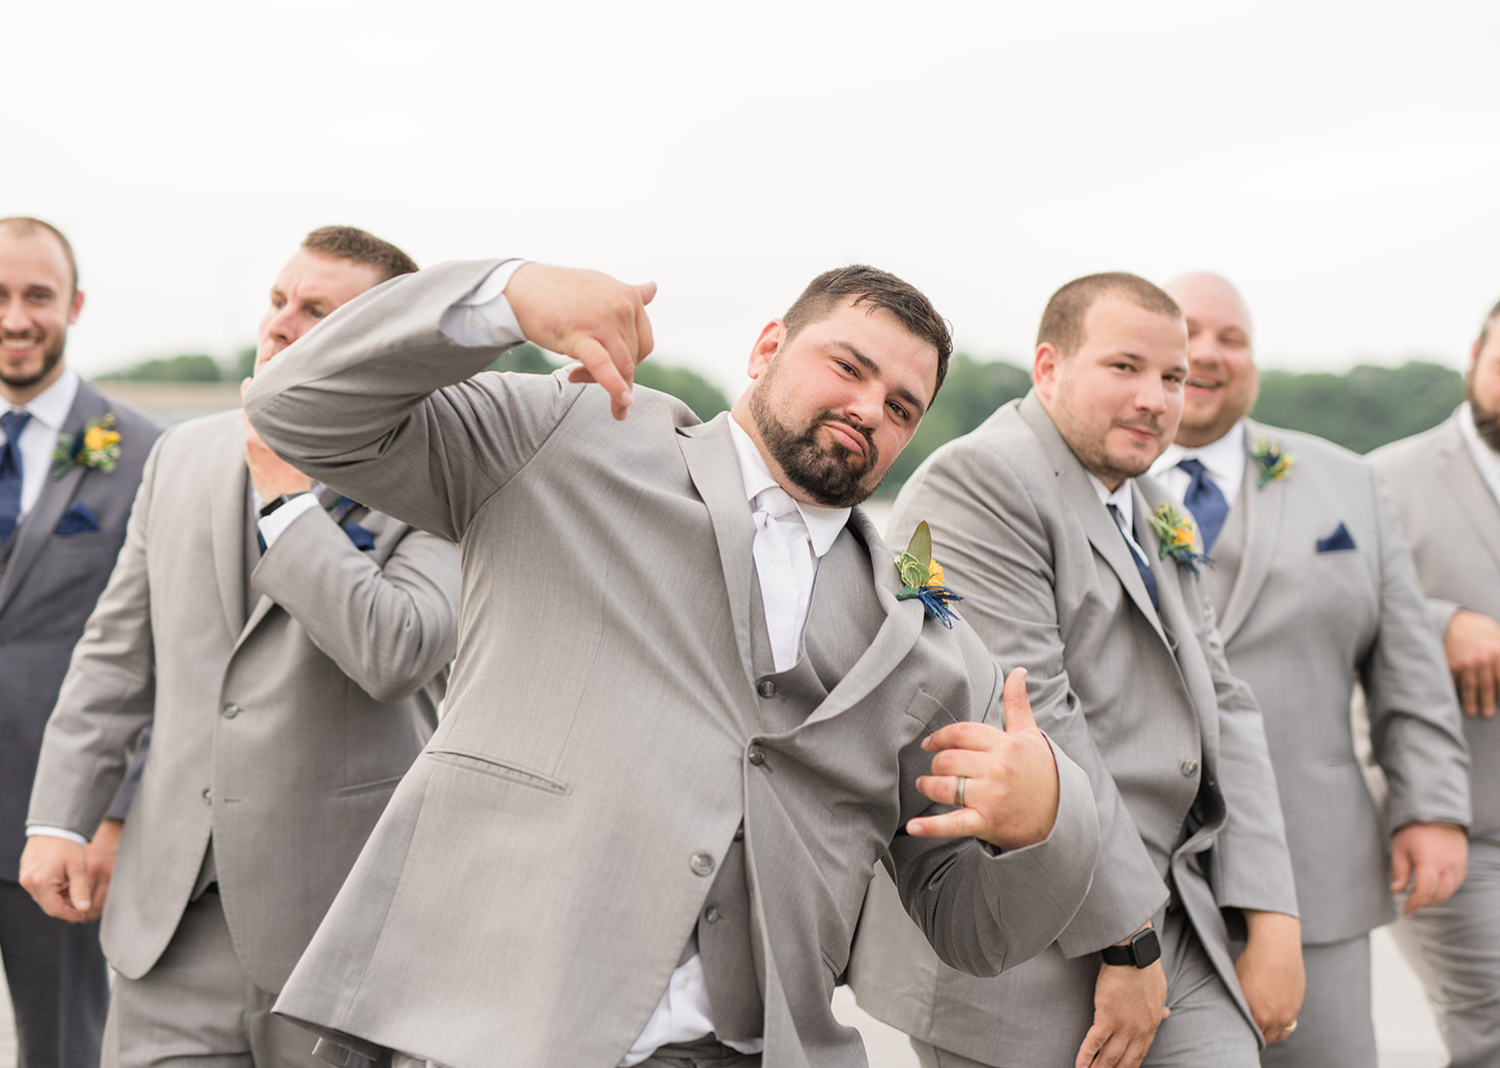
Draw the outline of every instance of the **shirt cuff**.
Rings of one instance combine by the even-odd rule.
[[[40,835],[61,838],[86,846],[89,842],[84,837],[72,831],[66,829],[42,825],[27,827],[25,833],[27,837]]]
[[[294,497],[267,516],[258,520],[258,528],[267,550],[295,519],[305,512],[321,506],[316,494],[312,492],[305,492]]]
[[[529,261],[515,259],[506,261],[497,267],[467,296],[450,307],[440,319],[440,329],[452,341],[466,347],[509,347],[522,343],[525,338],[514,312],[503,293],[515,271]]]

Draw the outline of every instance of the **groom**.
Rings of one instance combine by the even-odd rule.
[[[877,485],[935,397],[951,347],[946,325],[921,293],[887,273],[859,266],[820,275],[784,317],[765,325],[749,355],[751,385],[730,413],[702,426],[676,399],[631,385],[635,365],[653,346],[645,308],[655,286],[518,261],[447,264],[386,285],[352,303],[255,381],[246,408],[267,443],[302,470],[461,546],[465,559],[459,653],[443,723],[403,783],[276,1007],[325,1034],[319,1052],[337,1065],[396,1056],[471,1068],[504,1062],[531,1066],[864,1064],[859,1035],[835,1021],[829,1005],[874,863],[892,867],[906,903],[946,960],[988,974],[1037,953],[1071,917],[1091,881],[1098,831],[1085,777],[1033,727],[1019,671],[1004,684],[1005,730],[966,721],[1000,717],[1000,672],[964,624],[947,629],[902,589],[892,555],[856,504]],[[582,362],[551,377],[478,373],[523,337]]]

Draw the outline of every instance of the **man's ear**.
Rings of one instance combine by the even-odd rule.
[[[752,379],[758,379],[765,371],[780,350],[785,339],[786,331],[784,322],[780,320],[771,320],[762,330],[751,351],[748,366],[748,376]]]
[[[1471,379],[1475,373],[1481,348],[1479,340],[1477,338],[1472,344],[1471,348],[1470,359],[1467,371],[1467,376]]]
[[[80,290],[74,293],[71,303],[68,322],[71,325],[76,323],[84,303],[85,297],[84,292]]]
[[[1035,354],[1032,377],[1038,394],[1042,399],[1050,401],[1055,392],[1057,377],[1063,359],[1057,348],[1051,342],[1044,342],[1038,346]]]

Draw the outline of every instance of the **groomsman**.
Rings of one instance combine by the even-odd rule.
[[[172,427],[150,454],[117,566],[78,647],[47,729],[29,812],[21,881],[49,914],[77,922],[103,911],[102,945],[115,970],[102,1063],[107,1068],[190,1063],[308,1065],[310,1043],[299,1029],[270,1015],[270,1007],[402,775],[433,729],[455,643],[458,559],[455,546],[329,491],[273,455],[236,410]],[[276,279],[260,329],[257,373],[341,305],[390,277],[416,270],[409,257],[388,243],[346,226],[312,232]],[[124,747],[152,724],[151,748],[121,843],[115,879],[107,886],[88,872],[81,837],[96,824],[125,770]]]
[[[969,720],[1000,716],[1001,675],[965,626],[947,627],[921,538],[903,572],[856,504],[878,484],[936,395],[951,347],[947,327],[921,292],[868,266],[827,271],[759,335],[749,355],[750,385],[731,411],[704,425],[679,400],[631,385],[635,366],[653,347],[645,306],[655,292],[595,274],[514,261],[445,264],[373,292],[301,343],[250,390],[250,418],[272,446],[344,488],[464,545],[463,627],[451,700],[438,732],[402,784],[276,1007],[324,1032],[320,1055],[337,1064],[436,1062],[456,1068],[564,1068],[863,1065],[861,1041],[829,1008],[874,863],[885,861],[946,960],[991,974],[1050,943],[1084,897],[1097,853],[1097,822],[1083,772],[1055,751],[1031,721],[1021,671],[1004,682],[1005,730]],[[583,361],[552,376],[477,374],[523,337]]]
[[[66,366],[66,335],[85,305],[70,244],[57,229],[35,218],[0,219],[0,737],[0,944],[14,1011],[20,1068],[95,1068],[108,998],[106,966],[95,923],[77,926],[40,916],[18,881],[26,809],[43,731],[75,645],[115,562],[146,456],[161,429],[138,412],[108,399]],[[90,838],[83,860],[94,879],[108,883],[129,795],[124,790],[105,819],[81,828]]]
[[[1192,528],[1146,471],[1173,439],[1190,365],[1184,319],[1169,295],[1137,276],[1115,273],[1075,279],[1053,295],[1041,319],[1030,395],[1001,408],[976,431],[937,450],[902,489],[891,520],[895,530],[929,518],[947,583],[966,597],[960,609],[1000,664],[1025,663],[1036,719],[1089,774],[1098,800],[1103,845],[1090,896],[1057,941],[1034,960],[994,979],[975,979],[939,964],[918,943],[881,878],[873,885],[851,972],[851,983],[865,1009],[911,1034],[923,1066],[1182,1065],[1255,1066],[1261,1040],[1278,1041],[1295,1028],[1303,981],[1292,873],[1260,714],[1249,688],[1231,673],[1200,588],[1204,566]],[[1249,936],[1236,956],[1230,928]]]
[[[1500,468],[1500,306],[1492,309],[1472,347],[1466,379],[1466,402],[1438,428],[1377,450],[1370,458],[1385,481],[1410,544],[1434,629],[1442,639],[1452,683],[1463,708],[1463,729],[1472,755],[1471,796],[1473,809],[1467,878],[1449,901],[1401,919],[1395,929],[1398,942],[1424,983],[1454,1068],[1479,1068],[1500,1064],[1500,772],[1500,721],[1495,718],[1500,699]]]
[[[1259,393],[1250,315],[1238,291],[1221,276],[1194,273],[1167,286],[1187,318],[1190,370],[1176,440],[1152,470],[1197,519],[1214,566],[1202,575],[1233,672],[1250,684],[1262,708],[1293,860],[1308,988],[1295,1034],[1263,1052],[1263,1065],[1374,1067],[1376,1054],[1371,1002],[1370,930],[1394,919],[1390,892],[1407,891],[1406,915],[1444,902],[1463,878],[1469,817],[1467,757],[1452,689],[1400,528],[1368,462],[1320,438],[1258,424],[1247,417]],[[1356,760],[1349,709],[1354,686],[1362,684],[1375,757],[1390,786],[1384,819],[1377,811]]]

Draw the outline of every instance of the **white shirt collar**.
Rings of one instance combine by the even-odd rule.
[[[35,421],[43,425],[55,435],[60,432],[76,398],[80,383],[79,376],[70,369],[65,369],[59,379],[21,408],[30,413]],[[11,405],[5,404],[4,410],[11,410]]]
[[[1133,480],[1125,479],[1118,488],[1112,492],[1092,473],[1087,473],[1090,482],[1101,502],[1106,508],[1112,504],[1118,509],[1124,522],[1125,529],[1133,534],[1133,498],[1131,492]]]
[[[1496,499],[1500,502],[1500,455],[1485,442],[1478,432],[1471,405],[1466,401],[1460,407],[1458,414],[1458,421],[1461,434],[1484,481]]]
[[[762,490],[779,485],[772,475],[756,444],[731,414],[728,421],[742,476],[747,502],[752,501]],[[814,553],[819,559],[830,549],[847,523],[851,508],[828,508],[806,504],[794,500],[807,528]]]

